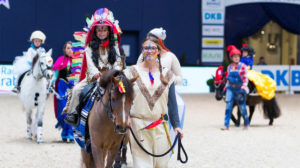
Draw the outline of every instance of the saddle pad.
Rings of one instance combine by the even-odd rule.
[[[74,136],[76,141],[81,148],[84,148],[87,153],[91,153],[91,146],[88,134],[86,127],[86,125],[89,113],[92,107],[93,107],[94,99],[95,96],[92,96],[87,102],[81,112],[80,121],[78,127],[73,127]]]
[[[81,148],[84,148],[87,153],[91,153],[91,145],[90,140],[89,133],[87,129],[87,124],[89,113],[92,108],[96,98],[97,98],[98,95],[100,95],[101,99],[105,92],[105,89],[101,87],[97,87],[97,89],[92,93],[81,111],[80,116],[80,122],[78,126],[79,127],[73,127],[74,137],[76,141]]]

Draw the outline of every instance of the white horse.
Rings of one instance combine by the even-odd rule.
[[[53,64],[53,60],[51,56],[52,54],[52,48],[46,53],[37,54],[39,55],[36,61],[33,61],[32,69],[25,74],[23,79],[20,85],[20,91],[18,95],[22,102],[23,102],[24,108],[26,112],[27,118],[27,138],[32,140],[32,137],[36,137],[37,143],[42,143],[43,141],[42,136],[42,132],[43,118],[47,96],[47,92],[49,81],[52,77],[53,73],[51,69]],[[35,107],[37,108],[36,115],[34,122],[33,123],[32,116],[32,111]]]

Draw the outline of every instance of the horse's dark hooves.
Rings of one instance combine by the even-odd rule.
[[[112,167],[115,168],[121,168],[121,163],[119,162],[115,162],[114,166]]]
[[[234,125],[237,127],[241,126],[240,125],[239,121],[238,123],[237,121]]]

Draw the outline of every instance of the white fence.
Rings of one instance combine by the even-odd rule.
[[[259,66],[257,65],[252,68],[257,71],[268,75],[276,81],[277,86],[276,91],[300,91],[300,66],[275,65]],[[196,94],[209,93],[209,88],[205,82],[213,76],[214,76],[216,71],[217,67],[182,67],[183,81],[181,85],[176,86],[176,90],[180,93],[185,94]],[[15,82],[15,78],[13,74],[13,69],[11,65],[0,65],[0,93],[10,93],[12,88],[14,87]]]

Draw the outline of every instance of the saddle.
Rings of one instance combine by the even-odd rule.
[[[84,88],[81,93],[79,97],[79,102],[80,100],[78,107],[77,105],[76,110],[80,116],[80,113],[82,110],[84,106],[92,95],[93,95],[95,88],[97,85],[97,81],[95,81],[91,83],[84,87]]]
[[[87,153],[91,153],[91,145],[89,133],[88,128],[88,119],[89,113],[92,108],[95,101],[96,100],[101,99],[105,92],[105,89],[101,87],[97,86],[97,82],[96,81],[92,83],[91,83],[85,87],[82,91],[80,95],[80,102],[76,109],[77,110],[79,115],[78,123],[74,128],[73,126],[74,136],[76,141],[80,147],[84,149]]]

